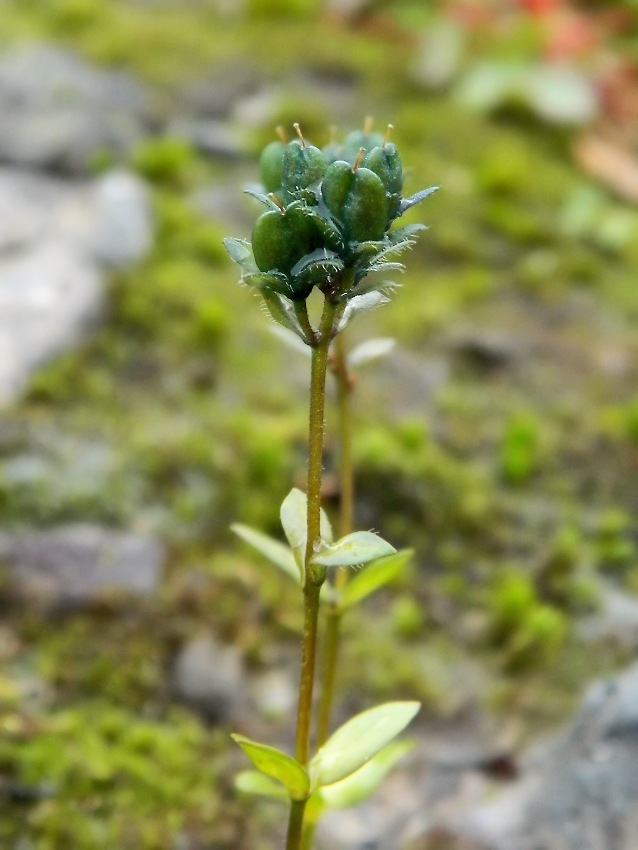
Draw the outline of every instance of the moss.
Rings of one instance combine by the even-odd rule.
[[[200,841],[209,841],[219,832],[220,808],[211,790],[216,777],[216,763],[221,743],[219,736],[207,733],[197,721],[184,712],[174,710],[160,722],[143,718],[103,701],[92,701],[51,713],[40,725],[39,734],[16,738],[5,737],[0,745],[0,760],[5,771],[10,771],[15,781],[34,791],[35,802],[31,805],[28,820],[16,816],[3,819],[0,832],[7,843],[27,840],[39,850],[61,850],[65,848],[145,848],[149,850],[169,850],[184,833]]]
[[[362,373],[355,395],[358,514],[363,526],[377,528],[394,542],[417,547],[413,589],[402,586],[381,615],[372,602],[351,625],[353,645],[342,672],[345,693],[385,699],[390,692],[425,698],[436,711],[451,711],[464,700],[467,657],[473,657],[493,683],[498,707],[543,723],[560,718],[587,675],[619,662],[618,654],[584,653],[571,634],[572,617],[596,604],[594,564],[636,588],[634,458],[638,432],[635,391],[628,375],[617,378],[597,365],[612,340],[631,362],[638,305],[633,269],[635,214],[601,192],[589,193],[567,155],[564,140],[549,129],[468,115],[446,97],[427,97],[412,84],[406,44],[388,27],[381,38],[322,19],[316,2],[255,2],[245,14],[223,18],[209,3],[147,4],[106,0],[7,0],[0,39],[52,37],[92,59],[129,70],[162,87],[160,106],[170,102],[185,81],[213,74],[229,60],[242,56],[283,92],[249,130],[254,146],[272,138],[272,125],[299,119],[314,142],[325,142],[325,126],[335,119],[325,79],[352,86],[360,119],[371,110],[380,124],[391,119],[411,173],[408,190],[437,182],[442,187],[424,212],[431,229],[415,250],[395,302],[360,326],[397,335],[424,374],[406,414],[392,396],[374,398],[375,372]],[[151,138],[132,153],[131,164],[151,183],[159,232],[156,247],[144,263],[110,280],[109,314],[82,350],[62,356],[37,372],[26,396],[0,427],[0,507],[6,522],[47,523],[86,519],[154,530],[171,544],[171,564],[156,610],[137,612],[113,599],[87,615],[53,623],[14,613],[21,641],[37,654],[37,669],[53,689],[53,703],[28,727],[11,676],[0,680],[0,700],[11,719],[0,747],[2,773],[33,786],[55,779],[54,793],[0,819],[2,845],[26,841],[37,850],[95,847],[271,846],[253,807],[240,815],[231,799],[227,744],[186,713],[169,709],[164,677],[176,644],[213,615],[220,633],[246,647],[254,664],[269,663],[301,625],[295,591],[231,540],[227,523],[238,519],[280,536],[278,506],[290,483],[302,483],[305,460],[305,362],[282,350],[227,263],[220,238],[238,227],[202,217],[188,199],[201,186],[255,179],[245,163],[207,161],[179,138]],[[468,327],[505,328],[517,344],[498,369],[469,371],[450,354],[455,330]],[[386,15],[421,21],[424,4],[399,2]],[[324,469],[329,482],[338,452],[331,442]],[[308,20],[312,20],[313,56],[307,50]],[[7,421],[21,437],[7,437]]]
[[[192,171],[197,162],[193,148],[188,142],[178,137],[165,136],[140,143],[132,155],[132,165],[140,174],[158,184],[167,184],[175,188],[189,184]]]

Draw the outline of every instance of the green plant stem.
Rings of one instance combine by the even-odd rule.
[[[325,568],[311,565],[312,557],[320,532],[321,488],[324,432],[325,388],[329,346],[337,307],[326,297],[315,346],[312,351],[309,412],[309,455],[307,477],[307,543],[305,556],[304,599],[304,624],[295,753],[298,761],[306,766],[310,758],[310,736],[315,668],[320,589],[325,577]],[[300,850],[303,835],[305,802],[291,802],[286,850]]]
[[[303,823],[306,804],[307,800],[291,801],[291,805],[286,846],[286,850],[298,850],[300,847],[300,841],[303,830]]]
[[[335,338],[333,369],[337,384],[337,397],[339,417],[340,455],[340,537],[351,533],[353,526],[354,498],[354,480],[352,452],[351,396],[353,388],[353,379],[348,370],[343,334]]]
[[[352,378],[348,371],[346,353],[342,335],[338,335],[335,341],[332,368],[337,384],[337,398],[339,421],[340,449],[340,505],[339,520],[340,536],[344,536],[352,532],[354,503],[354,481],[352,451],[351,395],[353,387]],[[317,743],[319,747],[326,741],[330,733],[330,726],[339,649],[340,645],[342,612],[338,604],[333,603],[327,608],[324,644],[322,690],[318,716]],[[347,579],[347,571],[341,568],[336,575],[336,590],[342,589]]]

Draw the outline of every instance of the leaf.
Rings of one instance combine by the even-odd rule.
[[[372,560],[397,552],[389,543],[373,532],[365,531],[360,531],[345,536],[331,545],[324,543],[317,550],[313,556],[312,563],[327,567],[353,566],[367,563]]]
[[[307,495],[297,488],[293,488],[283,500],[280,510],[280,519],[284,532],[292,550],[305,549],[307,530]]]
[[[350,298],[347,303],[345,309],[337,327],[337,332],[341,332],[358,313],[367,312],[380,306],[388,302],[388,297],[383,293],[375,289],[375,290],[361,294],[356,295]]]
[[[275,322],[291,331],[305,341],[305,336],[297,318],[294,312],[294,308],[286,298],[266,289],[259,290],[267,310],[271,317]]]
[[[233,739],[245,752],[259,771],[270,777],[279,781],[286,789],[290,798],[294,800],[302,800],[307,798],[310,786],[308,774],[300,763],[285,753],[273,747],[253,741],[239,734],[231,734]]]
[[[416,234],[428,228],[423,223],[413,223],[391,230],[388,235],[388,236],[393,245],[398,245],[407,241],[413,242],[414,241],[412,237]]]
[[[400,215],[403,215],[408,209],[424,200],[438,190],[439,186],[433,186],[420,191],[411,196],[412,197],[402,199],[400,205]]]
[[[341,609],[349,608],[361,601],[378,589],[393,581],[404,569],[413,555],[413,550],[405,549],[385,557],[377,559],[366,567],[360,572],[354,575],[342,591],[339,602]]]
[[[276,325],[269,328],[270,332],[279,339],[289,348],[310,358],[312,353],[312,349],[292,331],[280,325]]]
[[[258,290],[262,293],[267,292],[271,292],[276,293],[285,297],[290,291],[290,287],[288,279],[284,274],[274,271],[269,272],[253,271],[243,271],[241,278],[241,283],[247,286],[252,287]]]
[[[376,260],[369,266],[368,273],[373,273],[399,271],[401,272],[405,270],[405,266],[402,262],[379,261]],[[397,246],[397,250],[400,250],[400,246]],[[411,241],[410,246],[413,244]]]
[[[310,769],[314,787],[321,787],[338,782],[358,770],[397,736],[409,723],[419,711],[420,703],[412,701],[387,703],[363,712],[347,722],[337,730],[319,750],[310,763]]]
[[[366,268],[355,274],[356,285],[341,296],[339,301],[347,301],[354,297],[376,291],[383,293],[391,292],[400,287],[400,285],[394,281],[386,279],[380,281],[375,278],[366,278],[368,271]]]
[[[336,269],[338,270],[343,268],[343,262],[337,253],[325,249],[327,248],[320,248],[302,257],[292,268],[291,273],[294,277],[303,273],[307,268],[315,266],[317,264],[334,264]]]
[[[344,808],[357,805],[365,800],[375,792],[385,777],[394,766],[413,746],[413,742],[409,740],[391,742],[358,770],[336,783],[323,787],[319,792],[326,805],[331,808]]]
[[[297,266],[294,267],[291,273],[295,281],[295,288],[302,285],[302,287],[318,285],[323,283],[328,279],[332,278],[343,269],[343,261],[339,259],[325,259],[305,264],[301,270],[297,272]]]
[[[307,535],[307,495],[297,488],[293,488],[286,497],[281,505],[280,514],[281,523],[296,560],[300,564],[304,564]],[[329,519],[322,508],[320,515],[320,532],[321,540],[329,544],[333,542],[333,533]]]
[[[259,272],[258,268],[254,260],[251,243],[247,240],[240,239],[232,237],[228,237],[223,240],[225,248],[232,260],[238,264],[247,272]]]
[[[237,790],[243,793],[268,797],[288,801],[289,797],[285,790],[279,783],[263,773],[252,770],[239,772],[235,779],[235,786]]]
[[[394,348],[396,341],[392,338],[376,338],[364,341],[353,349],[348,356],[348,363],[350,367],[355,367],[363,365],[373,360],[378,359],[386,355]]]
[[[296,582],[300,581],[300,573],[293,555],[289,548],[275,539],[268,536],[248,526],[238,523],[234,523],[230,527],[235,534],[259,552]]]
[[[329,248],[337,252],[342,252],[345,246],[343,239],[339,230],[329,215],[322,214],[320,210],[314,207],[306,207],[303,211],[306,216],[312,219],[319,231],[323,240]]]
[[[249,195],[274,211],[281,211],[281,208],[267,195],[257,189],[250,187],[246,187],[243,192]]]

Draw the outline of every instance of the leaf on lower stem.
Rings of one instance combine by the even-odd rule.
[[[283,752],[273,747],[253,741],[239,734],[231,734],[232,739],[241,747],[261,773],[278,781],[284,786],[291,800],[304,800],[308,796],[310,787],[309,778],[305,768],[295,759]]]
[[[370,563],[360,572],[354,575],[341,592],[339,604],[342,609],[351,607],[364,599],[378,589],[388,584],[397,578],[403,571],[413,555],[413,550],[406,549],[376,560]]]
[[[322,543],[313,556],[312,563],[327,567],[339,567],[361,565],[381,557],[393,554],[397,551],[389,543],[373,532],[361,531],[347,535],[333,544]]]
[[[242,793],[267,797],[281,800],[287,802],[290,798],[285,788],[278,782],[261,772],[254,770],[247,770],[239,773],[235,779],[235,788]]]
[[[357,771],[397,736],[410,722],[419,711],[420,703],[412,701],[387,703],[361,713],[347,722],[337,730],[319,750],[310,763],[310,770],[314,787],[332,785]]]
[[[324,787],[318,792],[327,806],[331,808],[345,808],[357,805],[365,800],[375,792],[385,777],[394,766],[413,746],[413,741],[407,740],[393,742],[386,746],[361,768],[339,782]]]
[[[238,523],[233,523],[230,528],[234,533],[274,564],[297,583],[301,580],[300,571],[290,549],[278,541],[248,526]]]

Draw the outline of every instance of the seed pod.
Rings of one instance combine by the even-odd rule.
[[[384,186],[388,203],[388,223],[395,219],[399,213],[403,184],[403,175],[401,159],[396,146],[392,143],[388,143],[374,148],[364,157],[363,164],[379,176]]]
[[[283,157],[287,146],[283,141],[273,141],[264,148],[260,157],[260,167],[262,183],[267,192],[274,192],[282,187],[282,171]]]
[[[285,202],[289,203],[299,196],[300,192],[322,179],[326,169],[326,162],[320,149],[312,145],[308,145],[302,139],[295,139],[286,146],[283,156],[281,184],[283,188]]]
[[[330,132],[330,140],[321,150],[327,165],[343,158],[342,153],[343,145],[336,140],[336,129],[333,125]]]
[[[383,145],[384,139],[381,134],[364,129],[350,132],[347,136],[344,142],[341,156],[346,161],[352,164],[355,160],[361,147],[368,151],[375,147]]]
[[[252,246],[255,262],[262,272],[276,271],[289,276],[292,268],[303,257],[310,253],[317,247],[317,233],[313,223],[303,212],[300,204],[292,204],[283,212],[272,210],[261,215],[255,224],[252,235]],[[306,285],[301,292],[291,292],[293,300],[306,298],[310,291]],[[295,283],[291,280],[291,286]]]
[[[358,242],[382,239],[386,230],[387,216],[387,203],[383,183],[377,174],[365,167],[354,168],[346,161],[337,161],[328,167],[322,185],[322,194],[325,205],[342,228],[345,240]]]

